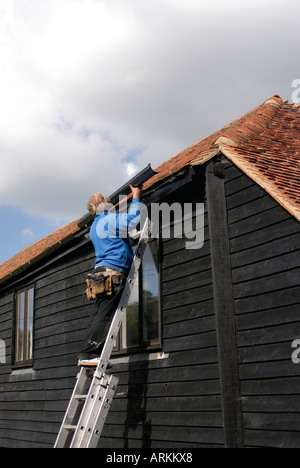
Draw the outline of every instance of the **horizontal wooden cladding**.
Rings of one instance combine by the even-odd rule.
[[[193,350],[216,347],[216,341],[211,264],[208,229],[205,227],[205,241],[202,249],[189,250],[185,249],[185,239],[164,240],[163,245],[162,288],[163,297],[164,345],[164,352],[173,352],[179,350]],[[207,214],[205,220],[207,224]]]
[[[300,275],[299,271],[300,265],[300,249],[280,255],[272,256],[271,255],[267,258],[262,258],[257,261],[252,260],[253,263],[247,265],[243,265],[238,268],[234,269],[232,275],[234,284],[250,280],[254,278],[257,279],[283,272],[292,271],[296,281],[296,285],[300,283]]]
[[[239,222],[253,216],[255,216],[260,212],[265,212],[274,208],[275,203],[273,198],[266,194],[262,195],[262,193],[257,199],[251,200],[247,199],[247,205],[244,204],[235,208],[228,210],[228,221],[229,225],[231,225],[239,221]],[[254,189],[257,190],[257,185]]]
[[[198,382],[215,379],[218,379],[218,366],[215,358],[216,354],[215,350],[211,350],[211,356],[207,364],[203,362],[203,356],[200,355],[200,359],[202,363],[191,363],[192,359],[189,359],[186,353],[186,365],[182,365],[179,360],[178,366],[174,358],[171,364],[176,367],[168,367],[170,363],[150,368],[139,369],[137,366],[127,369],[122,366],[120,369],[114,368],[114,374],[120,378],[120,386],[129,384],[136,385],[142,385],[144,386],[157,383],[161,384],[181,382],[186,383],[186,387],[182,386],[181,389],[184,390],[184,394],[189,395],[189,382],[193,381]],[[199,358],[199,351],[198,353],[198,360]]]
[[[294,305],[299,303],[299,299],[300,287],[291,287],[293,288],[282,289],[278,291],[262,292],[254,296],[237,299],[235,302],[235,309],[237,314],[246,313],[256,311],[264,311],[268,309],[284,306]]]
[[[189,443],[194,443],[196,447],[206,443],[221,445],[223,441],[221,406],[218,379],[198,381],[192,381],[187,379],[167,383],[161,382],[145,386],[140,382],[134,382],[128,388],[128,394],[126,398],[116,396],[113,403],[103,434],[101,446],[110,447],[107,437],[114,439],[112,446],[116,446],[116,438],[123,437],[122,447],[134,440],[142,446],[145,442],[145,428],[151,436],[151,447],[155,447],[155,441],[159,439],[159,443],[177,443],[182,446],[188,446]],[[126,392],[127,387],[122,385],[122,377],[118,392]],[[208,434],[204,435],[208,425],[210,428]]]
[[[201,381],[189,381],[189,383],[184,382],[165,382],[153,383],[147,387],[147,399],[159,397],[167,399],[174,397],[182,397],[184,398],[192,396],[219,395],[220,389],[218,379],[210,380],[207,377]],[[121,392],[127,393],[127,408],[133,411],[135,407],[137,407],[139,403],[134,399],[139,398],[144,394],[144,390],[140,383],[130,383],[129,386],[121,385],[118,386],[118,392],[123,393]],[[164,410],[166,410],[168,406],[168,400],[165,400],[165,406]],[[115,399],[119,399],[117,395]]]
[[[5,340],[6,348],[6,352],[9,353],[9,348],[11,344],[11,329],[12,325],[13,305],[13,293],[6,295],[0,298],[0,339]],[[0,367],[0,374],[1,372],[1,366]]]
[[[275,201],[271,200],[271,204],[274,206],[264,211],[253,211],[253,214],[246,216],[245,214],[247,206],[244,209],[243,218],[229,224],[229,235],[231,239],[244,235],[248,234],[253,235],[254,232],[266,228],[274,226],[274,224],[280,223],[286,220],[290,217],[289,213],[282,208],[275,205]],[[259,209],[259,202],[256,207]],[[269,239],[265,237],[267,240]]]
[[[199,319],[199,318],[208,316],[214,314],[213,299],[205,301],[201,301],[201,296],[199,301],[193,304],[186,304],[182,306],[172,308],[164,311],[164,323],[165,325],[173,323],[181,322],[185,320]]]
[[[300,447],[300,418],[299,393],[300,389],[299,366],[292,362],[292,341],[300,337],[300,224],[260,187],[232,166],[228,172],[228,180],[226,184],[227,195],[233,286],[236,321],[240,386],[244,425],[244,439],[246,447]]]
[[[7,293],[9,294],[4,294],[1,296],[0,294],[0,301],[1,315],[2,317],[2,310],[4,314],[7,311],[9,311],[13,300],[13,293]],[[1,318],[0,319],[1,321]]]
[[[210,316],[206,317],[202,317],[191,321],[183,321],[179,324],[177,323],[173,324],[169,324],[169,325],[165,327],[164,335],[163,335],[165,339],[170,338],[181,336],[185,337],[190,335],[206,333],[215,330],[215,320],[214,316]]]
[[[201,273],[211,269],[211,262],[209,252],[206,256],[203,250],[202,252],[196,252],[192,255],[190,252],[189,256],[189,260],[186,260],[184,253],[180,258],[182,263],[178,264],[171,254],[170,257],[163,262],[164,271],[163,280],[164,283],[179,279],[183,282],[185,277]]]
[[[249,364],[241,364],[239,369],[240,371],[240,378],[243,380],[258,379],[262,379],[266,380],[272,378],[290,377],[299,375],[299,370],[296,364],[292,363],[291,357],[285,361],[281,358],[276,361],[264,362],[262,361]],[[284,385],[281,389],[281,394],[284,395],[285,393],[285,389]],[[280,399],[280,396],[277,397]]]
[[[236,258],[238,258],[239,253],[242,252],[241,257],[243,262],[243,255],[247,254],[248,250],[252,249],[251,252],[255,252],[256,248],[264,245],[268,248],[268,243],[274,240],[278,240],[279,242],[284,243],[286,238],[294,234],[299,236],[299,223],[287,217],[283,220],[276,219],[277,211],[275,208],[270,217],[274,221],[270,229],[267,229],[263,226],[258,226],[255,232],[251,231],[251,222],[249,222],[249,231],[246,233],[236,237],[231,238],[230,245],[233,258],[236,264]],[[282,209],[280,209],[280,214],[282,213]],[[231,228],[229,228],[230,232]]]
[[[170,449],[170,451],[174,452],[174,446],[175,444],[177,449],[208,448],[222,448],[222,445],[206,444],[198,444],[188,443],[190,444],[184,443],[164,440],[164,441],[157,440],[149,439],[149,429],[147,428],[147,424],[145,424],[146,430],[145,429],[146,438],[144,444],[140,439],[136,439],[128,437],[126,439],[122,436],[121,438],[113,439],[111,437],[107,437],[101,436],[100,442],[98,448],[106,448],[111,449],[124,448],[135,449],[142,448],[143,450],[148,449],[151,451],[151,449],[161,449],[163,450]]]
[[[275,327],[278,326],[282,327],[286,324],[298,323],[299,319],[298,315],[299,311],[299,306],[297,302],[294,304],[290,303],[291,304],[279,306],[281,304],[275,304],[279,307],[273,307],[266,310],[258,311],[253,311],[253,313],[249,313],[238,315],[236,318],[237,327],[238,331],[246,330],[248,333],[251,330],[263,329],[263,330],[267,327],[271,326]],[[297,297],[295,294],[295,300],[297,301]]]
[[[259,447],[268,448],[299,448],[300,444],[300,435],[299,430],[296,432],[279,430],[253,430],[245,429],[244,433],[245,443],[248,447],[261,448]],[[257,424],[259,424],[259,420],[257,418]]]
[[[53,284],[49,283],[43,286],[37,283],[36,288],[36,307],[37,309],[52,305],[58,302],[66,301],[75,297],[79,298],[81,297],[83,302],[85,290],[85,274],[88,270],[87,268],[84,273],[75,273],[72,275],[70,275],[67,268],[65,272],[66,277],[65,280],[61,280]]]
[[[239,283],[233,286],[234,292],[236,299],[240,298],[259,295],[282,289],[289,288],[299,285],[300,281],[300,268],[296,269],[272,274],[263,278],[253,279],[243,283]]]
[[[191,272],[189,269],[189,265],[187,265],[187,269],[182,269],[178,268],[177,275],[177,279],[174,278],[170,279],[168,273],[169,272],[164,272],[164,276],[163,291],[164,296],[185,290],[187,290],[204,285],[211,284],[211,275],[210,264],[208,261],[204,261],[202,265],[203,269],[202,272],[200,267],[200,272]]]
[[[183,416],[180,412],[173,411],[169,412],[164,412],[164,418],[161,417],[161,411],[147,411],[147,420],[156,426],[161,426],[165,427],[165,422],[167,419],[169,427],[202,427],[222,427],[222,418],[219,412],[207,411],[196,411],[192,412],[186,411]],[[145,413],[142,411],[134,411],[130,412],[125,411],[121,413],[113,411],[113,408],[109,413],[107,419],[107,424],[113,425],[121,423],[125,426],[131,426],[139,424],[145,420]]]
[[[141,440],[143,436],[145,441],[145,431],[151,438],[151,448],[155,448],[155,442],[157,439],[162,445],[165,441],[170,443],[171,441],[177,448],[177,442],[181,443],[181,447],[188,447],[191,443],[196,447],[202,444],[213,444],[213,443],[221,445],[223,442],[223,430],[220,428],[207,428],[185,427],[183,431],[181,427],[155,426],[149,421],[147,426],[145,421],[144,426],[142,423],[136,427],[128,427],[128,432],[124,432],[124,428],[121,426],[109,425],[105,426],[103,433],[103,438],[110,437],[123,438],[123,448],[124,446],[124,442],[128,439],[133,440],[131,439]],[[140,443],[139,447],[142,447],[141,441]]]
[[[164,297],[163,306],[165,310],[172,308],[173,310],[176,306],[181,307],[187,304],[192,304],[199,303],[200,300],[205,301],[211,300],[213,297],[213,288],[211,284],[205,286],[197,286],[181,292],[177,292]]]
[[[183,239],[177,239],[173,242],[177,244],[177,246],[181,245],[181,250],[173,251],[175,252],[164,253],[163,260],[163,269],[167,271],[167,270],[176,267],[179,271],[183,268],[185,268],[184,265],[189,264],[191,272],[198,271],[196,265],[201,268],[201,259],[209,255],[210,252],[209,239],[206,239],[202,248],[196,249],[187,249],[185,248]],[[164,249],[166,244],[170,246],[171,242],[169,241],[166,243],[164,243]]]
[[[253,346],[257,344],[278,343],[289,340],[289,339],[293,340],[298,337],[300,338],[300,328],[299,311],[298,313],[291,323],[285,323],[256,328],[249,330],[238,331],[238,335],[237,338],[238,342],[238,346],[242,347],[245,346]]]
[[[260,406],[259,411],[266,411],[268,402],[273,402],[269,409],[274,412],[278,411],[281,412],[287,409],[287,407],[283,408],[282,404],[285,400],[289,405],[291,401],[295,401],[295,403],[290,411],[299,413],[299,405],[296,401],[296,399],[300,392],[300,376],[298,372],[298,375],[276,377],[268,380],[258,379],[243,381],[241,381],[241,389],[244,399],[245,404],[249,404],[249,401],[254,402],[255,397],[262,396],[258,403]],[[285,393],[280,400],[276,397],[282,393],[282,388],[285,388]],[[288,395],[292,396],[292,399],[285,399]],[[251,411],[249,405],[246,410]]]
[[[291,345],[294,340],[289,338],[288,340],[277,343],[263,344],[253,345],[250,354],[246,347],[241,347],[238,351],[239,361],[241,365],[246,364],[270,362],[285,360],[285,364],[282,366],[282,370],[277,368],[277,372],[283,372],[288,375],[293,375],[298,372],[298,367],[294,363],[291,367],[292,362],[291,357],[293,350]],[[274,377],[279,376],[279,374]]]
[[[39,278],[36,283],[35,314],[35,368],[40,370],[43,363],[43,357],[45,362],[44,366],[55,367],[56,363],[55,357],[61,355],[58,365],[67,365],[68,354],[70,356],[70,361],[69,366],[73,360],[73,367],[76,363],[76,356],[90,314],[93,309],[93,304],[87,301],[85,294],[85,274],[93,268],[93,258],[91,253],[83,253],[86,251],[81,249],[82,259],[78,253],[74,257],[70,256],[68,262],[64,261],[55,266],[48,272],[48,276]],[[48,355],[48,364],[46,358]]]
[[[84,295],[86,272],[93,268],[93,256],[90,248],[84,247],[53,264],[46,270],[41,272],[31,281],[35,281],[35,312],[34,355],[34,374],[10,375],[11,370],[10,366],[0,366],[0,446],[16,447],[49,448],[53,447],[55,439],[74,385],[77,372],[76,359],[79,347],[92,305],[86,299]],[[6,301],[0,312],[6,312],[8,330],[11,336],[12,302]],[[8,295],[12,301],[12,294]]]
[[[13,427],[13,429],[4,431],[5,437],[0,437],[0,447],[8,448],[15,449],[13,448],[22,449],[45,448],[52,448],[52,445],[48,441],[48,434],[44,434],[40,437],[37,436],[37,432],[34,429],[31,431],[26,430],[22,431],[18,431],[18,438],[16,438],[16,431]]]
[[[212,278],[210,258],[207,254],[208,244],[204,251],[188,251],[182,250],[181,257],[182,264],[178,265],[174,256],[174,254],[170,255],[170,259],[163,263],[163,283],[162,287],[163,295],[163,308],[167,316],[171,318],[171,313],[168,313],[168,309],[172,309],[176,315],[176,309],[191,306],[195,311],[195,304],[204,302],[206,301],[208,306],[208,300],[212,300],[213,296]],[[211,314],[211,302],[207,308],[207,314]],[[182,261],[188,257],[189,261]],[[172,261],[173,266],[170,265]],[[166,267],[167,263],[169,267]]]
[[[262,395],[258,398],[256,395],[250,396],[251,395],[243,397],[244,409],[245,413],[286,413],[286,417],[294,415],[293,413],[299,414],[299,395]],[[265,425],[268,419],[265,415]],[[293,420],[291,416],[291,421]],[[299,428],[298,430],[300,435]]]
[[[233,269],[265,260],[268,261],[272,258],[295,252],[299,256],[299,230],[297,232],[274,239],[266,238],[266,242],[260,244],[256,234],[252,237],[256,239],[257,245],[253,246],[250,246],[246,243],[244,250],[236,253],[234,251],[231,256],[231,262]],[[274,232],[278,233],[275,227]]]
[[[299,233],[299,224],[294,218],[291,223],[291,215],[285,210],[269,195],[259,186],[249,179],[236,168],[232,167],[228,172],[229,179],[226,184],[229,230],[232,253],[265,244],[274,239],[282,239],[286,236],[295,233]]]
[[[99,447],[149,447],[154,448],[156,444],[185,447],[193,446],[198,447],[207,444],[222,446],[223,442],[221,403],[218,373],[217,354],[216,349],[198,350],[192,353],[184,350],[171,353],[169,358],[163,361],[139,362],[134,365],[129,363],[127,368],[123,366],[116,366],[113,373],[120,378],[116,396],[113,401],[106,425],[103,432]],[[210,426],[208,433],[204,434]]]

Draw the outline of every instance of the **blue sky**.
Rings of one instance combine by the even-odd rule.
[[[2,226],[0,233],[0,263],[61,226],[86,213],[86,202],[91,193],[99,191],[109,195],[150,162],[153,168],[168,158],[234,120],[275,94],[290,101],[294,90],[291,83],[300,78],[297,48],[300,38],[300,0],[186,0],[82,0],[0,0],[0,211]]]
[[[10,258],[19,251],[37,241],[52,232],[58,227],[40,216],[31,216],[24,214],[19,208],[5,207],[0,207],[0,218],[2,222],[2,228],[0,248],[0,261],[4,261]]]

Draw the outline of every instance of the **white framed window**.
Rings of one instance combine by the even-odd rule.
[[[15,334],[14,364],[17,367],[29,367],[33,362],[33,342],[34,320],[34,288],[31,287],[18,292],[17,291],[16,298]]]

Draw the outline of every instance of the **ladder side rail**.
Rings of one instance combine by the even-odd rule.
[[[77,424],[72,440],[70,444],[70,448],[81,448],[81,444],[82,444],[86,433],[91,430],[93,423],[91,419],[93,415],[97,410],[97,407],[101,406],[103,399],[108,387],[110,376],[105,374],[103,374],[100,379],[97,375],[94,375],[86,401],[81,413],[80,418]]]
[[[145,221],[143,228],[141,232],[138,244],[126,282],[125,287],[113,319],[104,345],[97,368],[98,373],[105,371],[113,349],[115,340],[116,339],[121,325],[124,318],[125,311],[139,270],[146,247],[147,242],[150,237],[150,232],[152,224],[148,217]]]
[[[84,436],[84,430],[86,430],[88,426],[94,425],[94,422],[90,422],[90,414],[93,414],[93,408],[99,400],[99,392],[101,384],[101,380],[105,374],[106,368],[113,349],[115,339],[119,330],[123,319],[133,285],[129,277],[128,277],[118,308],[116,311],[106,339],[98,365],[95,371],[88,395],[86,400],[74,434],[70,448],[80,445]]]
[[[80,372],[77,374],[76,381],[66,412],[62,423],[55,443],[54,448],[65,448],[66,442],[70,435],[69,430],[65,428],[68,424],[72,424],[77,410],[78,408],[79,402],[76,398],[76,395],[82,394],[88,377],[87,376],[88,369],[84,368],[81,368]]]
[[[95,422],[90,420],[95,412],[93,410],[94,405],[96,405],[99,400],[99,389],[96,388],[102,385],[99,383],[105,374],[106,368],[113,349],[114,343],[122,322],[134,282],[128,277],[118,308],[116,311],[106,339],[97,369],[95,370],[93,380],[76,429],[70,448],[81,445],[85,430],[88,430],[88,426],[94,425]]]
[[[103,428],[119,381],[117,377],[110,375],[108,380],[107,385],[103,392],[100,405],[95,405],[93,409],[93,413],[90,418],[88,428],[86,428],[85,432],[80,445],[80,448],[96,448]]]

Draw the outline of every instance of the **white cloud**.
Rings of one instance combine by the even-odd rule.
[[[22,239],[26,244],[29,243],[30,243],[35,239],[35,235],[32,230],[31,228],[24,228],[21,233]]]
[[[85,212],[86,199],[94,190],[111,194],[136,171],[151,162],[154,167],[165,159],[234,119],[274,93],[288,93],[298,67],[294,49],[299,39],[297,20],[300,9],[298,0],[266,0],[246,2],[209,0],[125,0],[23,0],[0,1],[0,203],[21,206],[30,214],[37,214],[56,220],[71,220]],[[290,20],[286,27],[281,20],[287,14]]]
[[[126,164],[126,168],[128,177],[130,178],[134,176],[138,171],[138,168],[134,163],[130,162]]]

